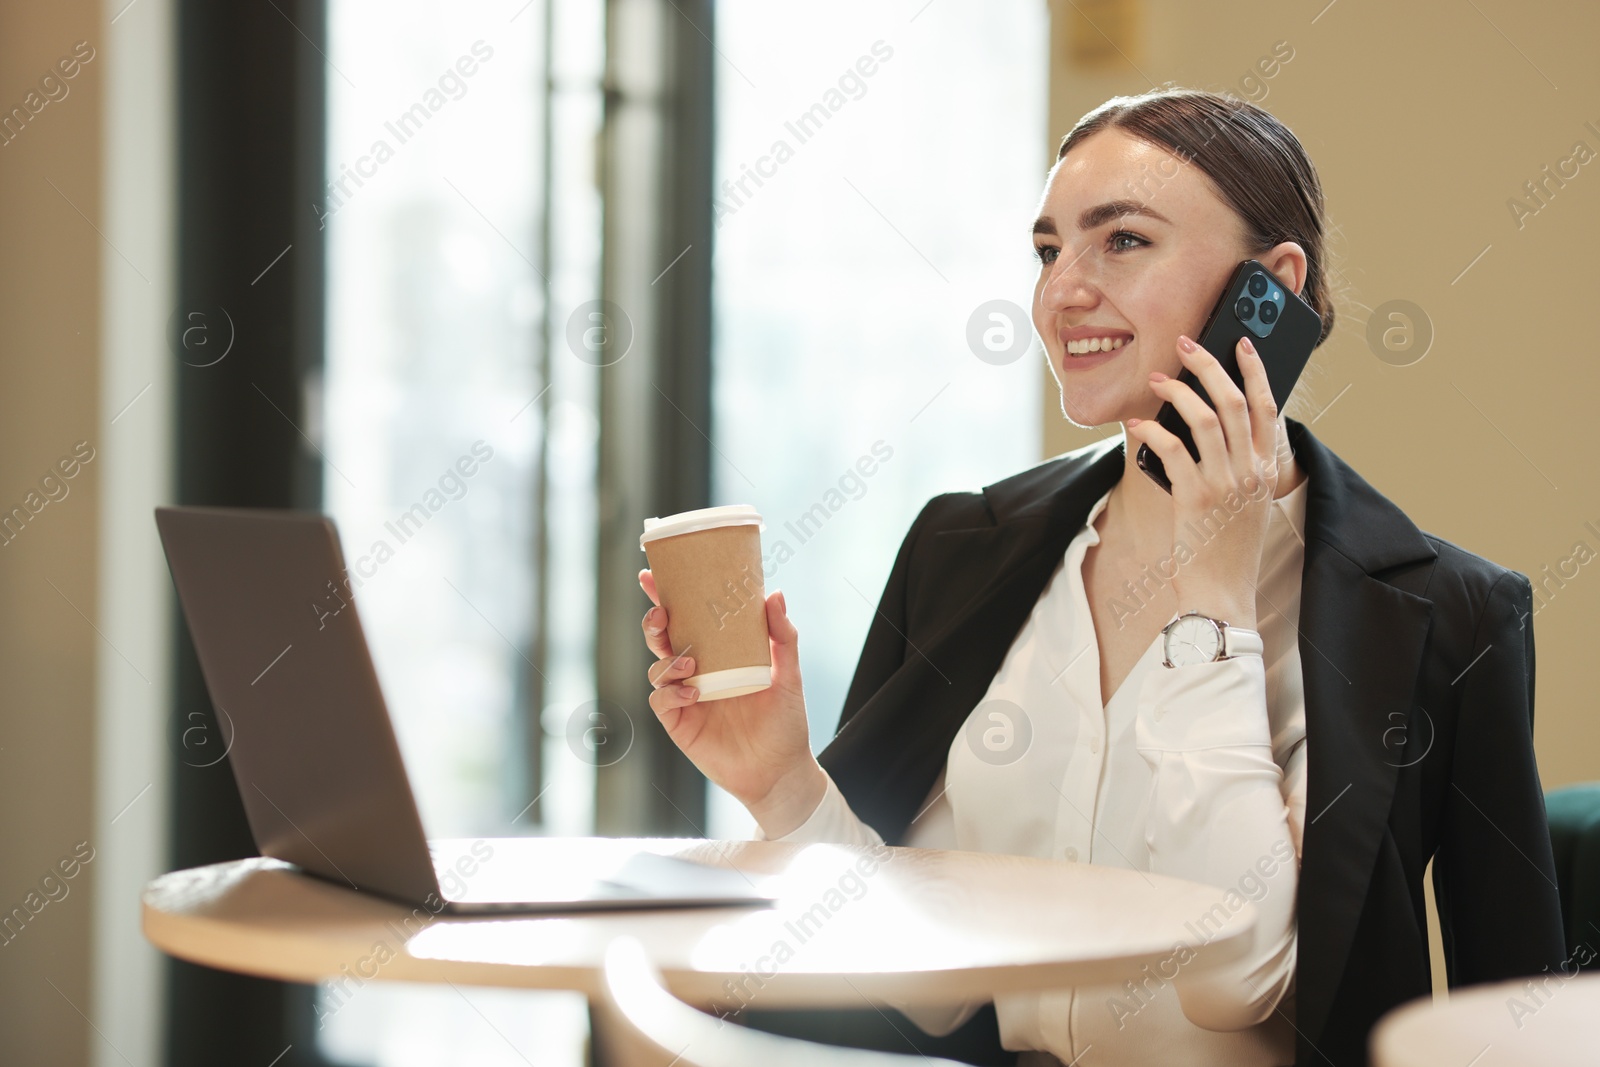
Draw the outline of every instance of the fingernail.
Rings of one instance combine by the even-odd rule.
[[[680,689],[681,694],[686,698],[693,698],[697,696],[698,692],[697,688],[690,686],[681,686]]]
[[[1143,420],[1136,418],[1130,418],[1127,422],[1127,426],[1131,427],[1139,425]]]
[[[1195,342],[1186,335],[1179,334],[1178,345],[1181,350],[1185,352],[1193,352],[1196,348]]]
[[[1162,372],[1158,371],[1151,371],[1150,376],[1151,380],[1155,382],[1160,382],[1169,380],[1169,376]]]
[[[1248,337],[1241,338],[1241,346],[1243,350],[1253,355],[1259,355],[1252,342]]]

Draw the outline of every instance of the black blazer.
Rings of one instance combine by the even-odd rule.
[[[1418,528],[1297,420],[1286,419],[1290,446],[1309,479],[1299,641],[1306,699],[1307,813],[1299,887],[1295,1009],[1298,1064],[1365,1064],[1369,1030],[1384,1011],[1431,990],[1422,875],[1431,857],[1450,986],[1535,974],[1562,964],[1564,944],[1551,846],[1532,742],[1535,661],[1530,580]],[[1123,475],[1121,439],[1080,448],[975,492],[945,493],[926,504],[903,541],[870,627],[835,736],[819,757],[856,813],[892,844],[900,844],[941,769],[953,737],[981,698],[1093,503]]]

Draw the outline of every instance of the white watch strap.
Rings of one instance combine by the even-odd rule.
[[[1223,630],[1224,643],[1223,658],[1231,658],[1242,655],[1255,655],[1260,656],[1264,654],[1264,642],[1258,631],[1228,625]]]

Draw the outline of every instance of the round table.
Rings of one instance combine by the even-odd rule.
[[[1570,978],[1558,972],[1548,972],[1537,978],[1463,987],[1436,1004],[1431,998],[1420,998],[1389,1011],[1374,1028],[1371,1041],[1373,1067],[1550,1067],[1600,1063],[1600,973],[1576,974]]]
[[[693,1005],[711,1008],[758,993],[762,1007],[845,1007],[873,1003],[957,1003],[1006,991],[1115,983],[1140,976],[1146,964],[1157,980],[1226,962],[1246,951],[1256,912],[1249,902],[1218,888],[1121,868],[978,852],[745,841],[531,837],[493,840],[496,852],[534,865],[638,848],[736,868],[779,900],[773,907],[722,907],[480,917],[438,916],[311,877],[277,860],[254,858],[165,874],[148,884],[142,896],[144,933],[154,945],[174,956],[213,967],[294,982],[386,980],[597,991],[606,945],[619,933],[639,937],[673,993]]]

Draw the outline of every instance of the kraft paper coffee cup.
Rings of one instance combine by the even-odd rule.
[[[660,603],[668,614],[667,636],[674,654],[692,656],[698,673],[678,683],[697,687],[700,701],[723,699],[759,691],[771,686],[771,663],[759,534],[765,528],[760,515],[751,505],[728,505],[645,519],[640,543],[655,579]]]

